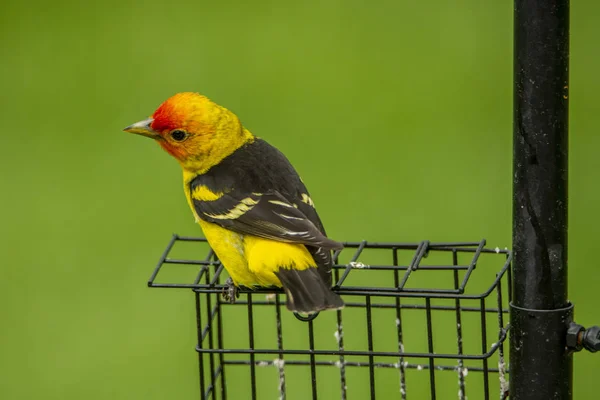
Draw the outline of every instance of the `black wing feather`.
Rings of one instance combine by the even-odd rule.
[[[297,208],[291,205],[280,193],[276,192],[263,194],[253,193],[246,196],[234,196],[227,194],[214,201],[202,201],[194,199],[194,205],[196,212],[200,218],[243,234],[249,234],[265,238],[286,242],[297,243],[330,249],[342,248],[341,244],[328,238]],[[241,209],[239,204],[246,204]]]

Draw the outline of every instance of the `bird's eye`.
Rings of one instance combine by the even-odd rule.
[[[188,135],[184,130],[177,129],[172,131],[171,132],[170,134],[173,140],[180,142],[186,139]]]

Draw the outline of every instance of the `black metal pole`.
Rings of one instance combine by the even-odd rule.
[[[514,95],[513,228],[513,302],[511,312],[510,391],[512,400],[572,399],[572,358],[566,350],[566,334],[574,310],[567,298],[567,280],[568,102],[569,28],[569,0],[514,0]]]

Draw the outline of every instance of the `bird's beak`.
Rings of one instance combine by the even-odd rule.
[[[150,125],[152,124],[154,118],[150,118],[137,122],[125,128],[123,131],[136,134],[155,139],[159,138],[160,136],[156,131],[152,129]]]

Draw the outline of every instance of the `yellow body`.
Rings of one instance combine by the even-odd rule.
[[[304,245],[281,242],[249,235],[243,235],[232,231],[210,222],[200,219],[194,208],[192,198],[189,188],[189,184],[198,174],[184,168],[183,172],[184,190],[187,201],[208,242],[217,255],[232,279],[235,285],[241,285],[249,287],[256,286],[282,286],[275,272],[281,268],[291,268],[301,270],[311,267],[316,267],[315,261]],[[193,192],[193,197],[199,200],[214,201],[221,197],[224,193],[215,193],[203,186]]]

